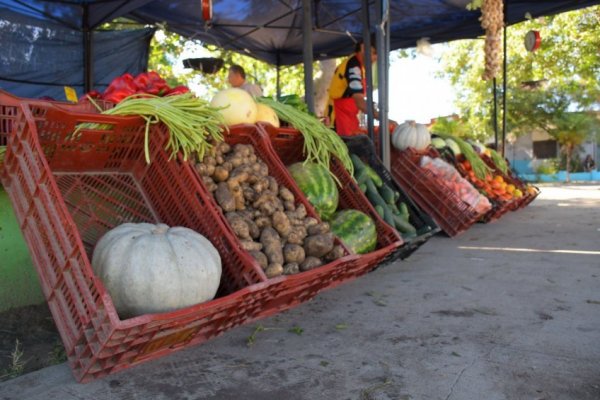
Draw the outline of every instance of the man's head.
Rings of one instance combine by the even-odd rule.
[[[365,59],[367,59],[365,51],[365,45],[363,40],[362,40],[355,45],[355,51],[360,62],[363,63]],[[370,55],[371,63],[375,62],[377,58],[377,52],[375,39],[375,35],[371,34],[370,40],[371,48],[371,53]]]
[[[238,87],[242,86],[245,82],[246,75],[244,69],[239,65],[234,64],[230,66],[228,74],[228,80],[232,87]]]

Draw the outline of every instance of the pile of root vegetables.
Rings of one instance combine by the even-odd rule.
[[[214,197],[244,249],[249,252],[262,268],[268,278],[310,270],[337,259],[346,254],[344,248],[335,244],[335,238],[328,224],[307,215],[307,211],[304,205],[296,199],[292,191],[277,182],[275,178],[269,174],[269,168],[256,154],[253,145],[239,144],[231,146],[224,141],[214,146],[202,160],[196,163],[196,170],[200,174],[205,185]]]

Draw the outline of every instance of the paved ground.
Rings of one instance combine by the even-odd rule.
[[[489,225],[478,225],[456,240],[436,237],[407,261],[388,266],[361,279],[328,292],[309,303],[259,324],[265,329],[256,333],[257,324],[239,328],[208,343],[82,386],[75,383],[66,364],[52,367],[0,384],[0,400],[102,399],[236,399],[285,400],[316,399],[443,399],[478,399],[599,400],[600,396],[600,186],[575,186],[571,187],[545,187],[542,195],[532,206]],[[246,344],[253,335],[253,345]]]

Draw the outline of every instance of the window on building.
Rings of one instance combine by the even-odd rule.
[[[542,141],[533,141],[533,152],[534,156],[538,159],[545,159],[554,158],[558,157],[558,146],[556,140],[546,140]]]

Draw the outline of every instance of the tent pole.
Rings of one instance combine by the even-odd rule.
[[[502,133],[502,155],[504,158],[505,154],[506,133],[507,125],[507,26],[506,28],[507,20],[507,3],[508,2],[504,1],[504,16],[503,39],[503,86],[502,92],[503,110]]]
[[[379,133],[381,146],[381,158],[385,167],[390,170],[390,142],[388,112],[388,80],[389,40],[389,0],[376,0],[376,9],[377,17],[376,36],[378,56],[377,60],[378,74],[379,129]]]
[[[498,122],[497,117],[498,119],[497,100],[497,80],[495,76],[492,81],[493,87],[493,117],[494,141],[495,149],[498,150],[498,138],[499,140]]]
[[[312,20],[312,4],[313,0],[303,0],[303,55],[304,73],[305,95],[305,101],[308,106],[309,111],[313,113],[315,112],[314,105],[313,80],[313,71],[312,67],[313,63]]]
[[[374,125],[373,102],[373,84],[372,63],[367,59],[365,63],[366,81],[367,111],[367,126],[369,138],[374,142]],[[365,54],[370,55],[371,53],[370,23],[369,8],[369,0],[362,0],[362,11],[363,33],[363,39],[365,50]]]
[[[82,25],[83,47],[83,54],[84,92],[86,93],[92,90],[93,85],[93,81],[92,76],[93,76],[92,55],[92,32],[89,25],[89,4],[85,3],[83,6],[83,20]]]

